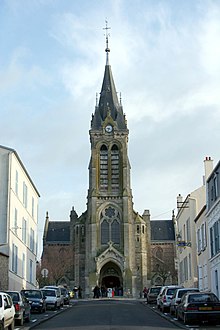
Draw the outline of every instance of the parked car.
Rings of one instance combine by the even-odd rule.
[[[70,297],[69,293],[67,289],[63,287],[60,287],[62,296],[63,296],[64,300],[64,305],[69,305],[70,301]]]
[[[21,294],[20,292],[16,291],[7,291],[7,292],[11,297],[14,305],[15,311],[15,323],[17,323],[19,325],[23,325],[24,321],[24,320],[28,322],[30,321],[30,311],[31,309],[30,304],[26,297]]]
[[[163,291],[166,286],[162,286],[156,300],[157,308],[160,309],[160,302],[161,296]]]
[[[52,309],[56,310],[57,308],[60,309],[61,305],[61,298],[60,291],[56,289],[48,289],[42,288],[41,290],[46,298],[46,308],[48,309]]]
[[[176,309],[180,302],[183,295],[188,292],[199,292],[199,289],[197,288],[180,288],[175,291],[170,303],[170,313],[171,315],[175,315],[177,318]]]
[[[189,324],[196,321],[196,323],[203,321],[207,321],[213,324],[220,324],[220,301],[214,293],[207,292],[209,293],[203,292],[187,292],[182,298],[180,303],[177,307],[177,316],[178,320],[183,320],[184,324]]]
[[[147,293],[147,298],[146,296],[147,303],[152,304],[150,303],[155,303],[157,302],[157,298],[160,292],[161,288],[161,286],[152,286],[154,287],[150,287]]]
[[[11,296],[4,292],[0,292],[0,330],[3,330],[7,328],[9,330],[14,330],[14,320],[15,310]]]
[[[51,289],[49,288],[54,289],[58,289],[60,293],[61,297],[61,305],[63,308],[64,302],[64,297],[61,292],[61,288],[59,286],[47,285],[49,286],[44,286],[43,289],[45,288],[46,289]]]
[[[21,290],[21,294],[25,296],[28,300],[30,304],[31,308],[31,312],[36,311],[37,311],[40,313],[42,313],[46,311],[46,297],[44,296],[42,291],[38,289],[31,289],[29,290]]]
[[[159,308],[163,313],[165,312],[169,312],[170,310],[170,306],[171,298],[173,297],[175,290],[181,287],[179,286],[172,285],[170,286],[166,286],[163,290],[160,297],[159,304]]]

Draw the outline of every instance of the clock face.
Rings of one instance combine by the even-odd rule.
[[[112,130],[112,126],[111,125],[107,125],[105,128],[106,132],[110,133]]]

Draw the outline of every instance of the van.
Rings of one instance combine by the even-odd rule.
[[[61,297],[60,293],[58,289],[46,288],[42,288],[41,290],[46,298],[46,308],[49,309],[54,309],[52,310],[60,309],[61,305]]]
[[[49,286],[44,286],[43,289],[55,289],[59,290],[60,295],[61,299],[61,307],[63,307],[64,303],[64,296],[62,295],[61,288],[59,286],[47,285]]]

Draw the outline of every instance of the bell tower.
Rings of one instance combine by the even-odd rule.
[[[142,288],[148,284],[150,245],[150,237],[149,216],[141,217],[133,208],[132,192],[130,184],[130,165],[128,157],[128,138],[129,132],[126,119],[121,102],[118,98],[109,61],[109,40],[108,27],[106,21],[106,62],[103,81],[100,96],[96,102],[95,111],[92,116],[90,133],[91,153],[89,168],[89,186],[87,200],[87,210],[84,216],[85,236],[84,256],[85,270],[76,269],[76,273],[84,277],[84,289],[87,296],[91,294],[92,290],[96,285],[106,288],[114,288],[119,295],[137,296]]]

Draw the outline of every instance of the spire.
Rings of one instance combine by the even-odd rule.
[[[127,129],[126,122],[121,103],[121,97],[119,103],[117,94],[114,82],[110,64],[109,63],[109,53],[110,51],[108,43],[109,34],[108,31],[109,29],[107,19],[106,22],[106,27],[102,29],[106,30],[105,34],[106,40],[106,62],[104,76],[100,96],[98,103],[96,97],[96,104],[95,113],[92,120],[91,127],[94,129],[98,129],[102,128],[102,124],[107,116],[111,116],[113,120],[117,123],[117,127],[120,129]]]

